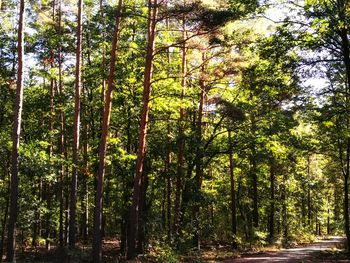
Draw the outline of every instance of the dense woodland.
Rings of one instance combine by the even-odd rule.
[[[350,3],[344,0],[266,1],[242,0],[2,0],[0,5],[0,260],[14,262],[19,253],[39,249],[61,251],[67,255],[95,262],[105,262],[105,243],[114,242],[116,258],[131,259],[141,255],[159,262],[179,262],[179,255],[197,252],[209,245],[228,245],[232,250],[272,244],[286,246],[298,242],[311,242],[316,235],[345,235],[350,245],[349,206],[350,140]]]

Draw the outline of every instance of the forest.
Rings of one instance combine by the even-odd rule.
[[[71,0],[1,0],[0,8],[0,261],[13,262],[22,258],[35,262],[59,255],[59,260],[47,262],[117,262],[136,259],[140,262],[207,262],[201,258],[202,252],[214,247],[224,247],[230,254],[259,247],[273,246],[281,248],[315,241],[317,237],[344,236],[345,249],[350,247],[349,203],[350,135],[350,2],[346,0]]]

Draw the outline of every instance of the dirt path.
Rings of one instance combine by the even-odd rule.
[[[251,263],[274,262],[289,262],[287,263],[295,262],[350,262],[350,259],[341,259],[325,251],[333,249],[331,248],[341,247],[343,242],[344,242],[344,238],[339,237],[335,237],[330,239],[321,241],[305,247],[301,247],[288,249],[284,249],[280,251],[276,252],[266,252],[260,253],[244,254],[241,258],[229,259],[222,262],[223,263]]]

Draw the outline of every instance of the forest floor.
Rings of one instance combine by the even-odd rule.
[[[297,263],[301,262],[305,263],[318,262],[350,262],[350,258],[344,249],[346,239],[343,237],[337,237],[326,237],[320,238],[317,242],[305,244],[296,244],[289,248],[281,248],[278,246],[254,247],[237,250],[232,250],[231,246],[217,246],[210,245],[204,246],[200,252],[195,252],[180,256],[177,261],[173,261],[171,262],[192,263],[194,262],[199,263],[261,263],[278,262]],[[127,263],[150,262],[169,262],[162,260],[153,260],[149,258],[149,260],[142,261],[131,261]]]
[[[234,258],[228,259],[221,261],[213,261],[211,262],[234,263],[245,263],[278,262],[285,262],[289,263],[296,262],[350,262],[350,258],[349,260],[343,249],[345,239],[340,237],[332,237],[332,238],[321,240],[315,243],[304,246],[299,246],[294,248],[282,249],[278,251],[264,252],[255,253],[253,252],[241,254],[239,258]]]
[[[179,257],[176,262],[182,262],[191,263],[195,262],[212,263],[246,263],[281,262],[294,263],[301,262],[305,263],[314,262],[350,262],[344,249],[344,244],[345,238],[341,237],[330,237],[311,244],[298,246],[286,249],[280,249],[273,247],[267,247],[263,248],[259,251],[249,251],[245,252],[233,251],[228,247],[219,247],[215,248],[209,246],[203,249],[201,253]],[[81,263],[90,262],[90,247],[86,247],[82,246],[78,251],[66,254],[67,250],[61,254],[55,248],[48,253],[44,248],[34,251],[26,251],[18,254],[18,263],[35,262],[49,263],[56,262],[64,263],[83,262]],[[105,252],[104,255],[104,262],[124,262],[118,257],[119,243],[117,240],[109,240],[104,242],[103,248]],[[141,259],[126,262],[132,263],[161,262],[169,262],[159,258],[159,255],[153,255],[156,257],[146,257]]]

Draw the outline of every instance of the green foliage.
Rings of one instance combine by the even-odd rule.
[[[239,248],[268,245],[275,242],[279,245],[313,241],[317,226],[323,236],[328,228],[331,234],[343,233],[342,182],[349,135],[349,99],[339,35],[342,29],[347,29],[349,12],[338,8],[329,1],[308,0],[299,12],[303,19],[271,28],[269,32],[256,32],[254,24],[260,24],[261,18],[253,18],[259,3],[251,0],[233,1],[213,1],[170,1],[168,6],[160,6],[154,54],[144,176],[144,247],[149,248],[147,257],[156,262],[179,262],[183,253],[200,262],[202,257],[194,242],[197,233],[204,247],[236,243]],[[72,155],[74,108],[75,2],[63,1],[60,9],[57,1],[40,1],[28,7],[31,14],[27,23],[25,85],[20,161],[19,229],[29,241],[37,235],[38,245],[44,245],[46,222],[50,231],[49,241],[57,245],[61,212],[65,221],[70,193],[69,184],[72,168]],[[104,185],[104,239],[119,239],[123,248],[132,197],[143,96],[143,78],[147,45],[147,7],[144,1],[125,0],[118,46]],[[110,50],[115,19],[115,6],[103,2],[102,9],[96,1],[84,1],[85,7],[83,41],[83,83],[79,164],[77,226],[81,241],[90,242],[92,233],[83,241],[84,213],[88,214],[88,229],[92,228],[93,202],[95,191],[95,176],[99,165],[98,152],[101,136],[103,97],[109,73]],[[6,210],[11,163],[11,131],[15,85],[16,51],[15,30],[10,15],[0,12],[0,151],[0,216]],[[326,88],[316,98],[304,84],[306,78],[322,76],[327,79]],[[232,206],[231,175],[235,186],[237,230],[233,234],[231,213]],[[69,251],[72,260],[89,261],[88,251]],[[179,190],[179,233],[174,233],[175,206]],[[201,122],[198,117],[201,97],[204,104]],[[269,225],[274,220],[274,235],[270,238]],[[179,162],[181,145],[183,145],[183,163]],[[257,226],[252,220],[257,211],[259,218]],[[183,88],[183,70],[187,83]],[[186,49],[186,64],[182,59]],[[200,188],[196,179],[200,173]],[[312,67],[320,61],[321,67]],[[7,0],[9,8],[15,7]]]
[[[167,244],[166,244],[158,242],[152,245],[152,250],[151,248],[150,256],[154,262],[165,262],[174,263],[179,262],[179,255],[176,254],[172,247]]]

